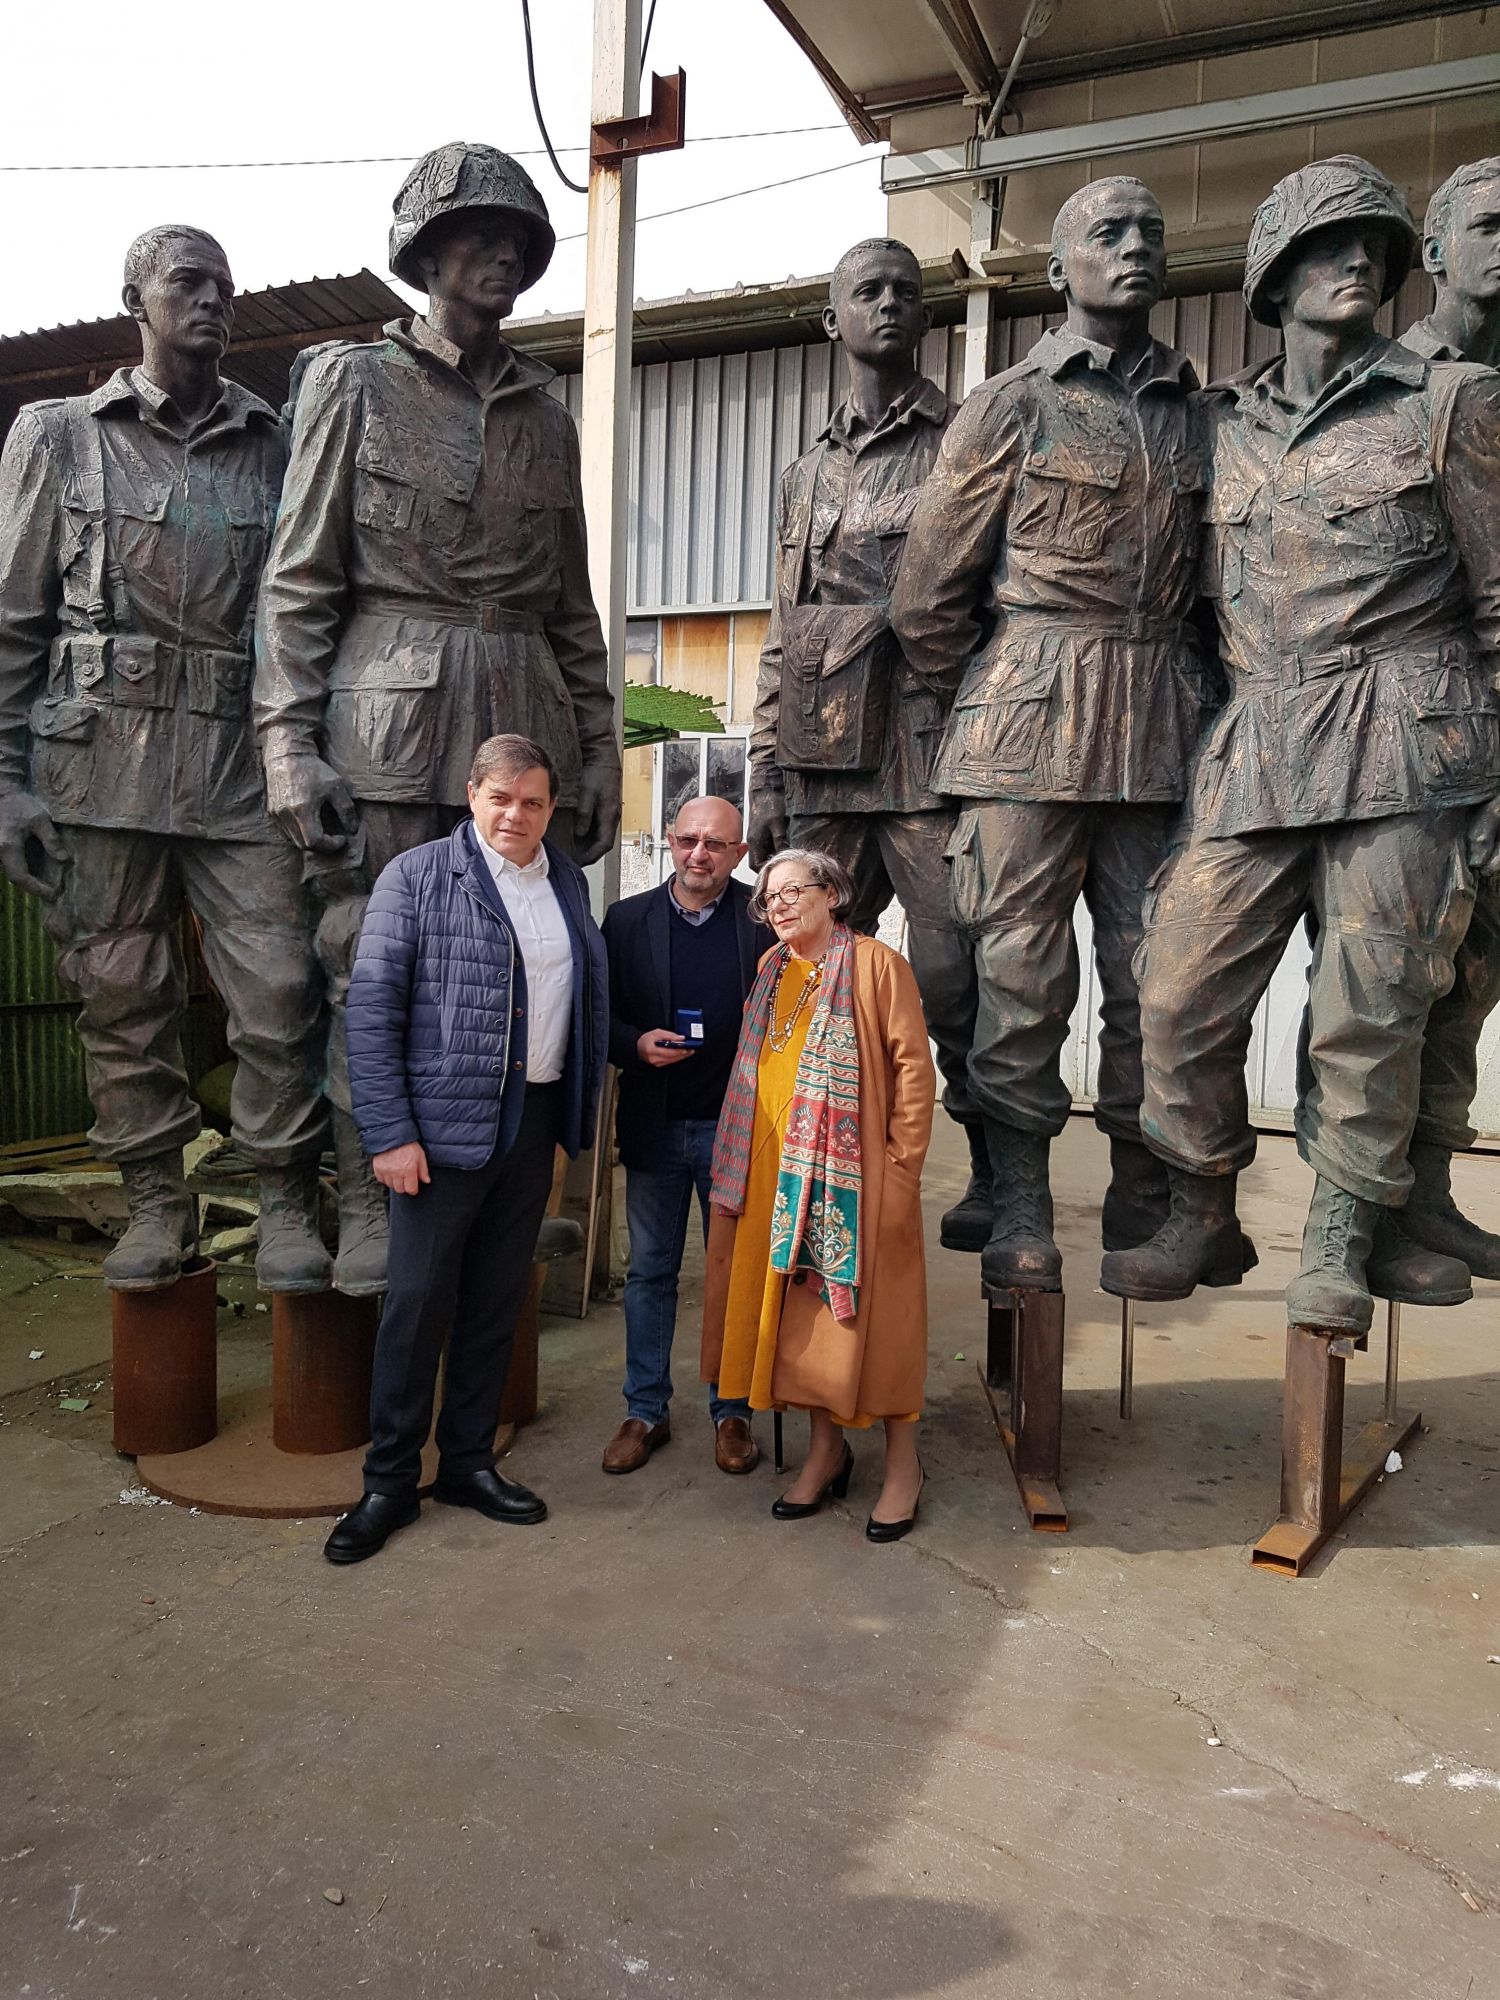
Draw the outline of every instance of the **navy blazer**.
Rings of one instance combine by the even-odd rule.
[[[475,1169],[515,1136],[524,1096],[527,1004],[524,965],[508,915],[468,820],[446,838],[410,849],[384,868],[372,892],[363,923],[348,999],[348,1053],[353,1106],[362,1142],[371,1155],[420,1140],[432,1162]],[[549,880],[565,916],[574,960],[573,1017],[565,1062],[559,1142],[571,1156],[592,1143],[607,1050],[608,1000],[603,939],[591,916],[585,878],[568,856],[547,842]]]
[[[665,1140],[668,1069],[644,1064],[635,1047],[642,1032],[672,1028],[670,1009],[671,923],[681,921],[671,912],[669,884],[616,902],[604,915],[603,934],[609,966],[609,1059],[621,1073],[616,1115],[616,1134],[621,1161],[626,1167],[658,1165]],[[751,888],[733,876],[725,887],[735,922],[742,1002],[751,990],[761,955],[775,940],[770,931],[750,918]]]

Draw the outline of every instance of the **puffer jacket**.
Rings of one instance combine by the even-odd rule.
[[[524,1094],[527,1005],[524,968],[513,930],[469,820],[447,838],[411,849],[387,865],[376,883],[365,915],[348,998],[348,1053],[354,1112],[364,1147],[370,1156],[418,1140],[432,1163],[476,1170],[516,1135]],[[573,1018],[564,1071],[560,1142],[571,1157],[592,1143],[608,1044],[607,971],[602,937],[590,913],[586,883],[579,867],[549,843],[550,879],[564,912],[574,955]]]

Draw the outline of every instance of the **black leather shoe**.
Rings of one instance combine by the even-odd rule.
[[[771,1512],[775,1519],[784,1521],[805,1519],[819,1512],[827,1499],[831,1497],[842,1500],[847,1495],[854,1467],[852,1451],[846,1440],[839,1467],[815,1498],[808,1502],[794,1502],[781,1497],[772,1502]]]
[[[867,1521],[865,1532],[867,1539],[877,1544],[894,1542],[904,1538],[914,1527],[922,1495],[925,1488],[925,1468],[921,1468],[922,1475],[917,1497],[910,1516],[894,1522],[879,1521],[872,1515]]]
[[[415,1494],[395,1495],[367,1492],[358,1504],[338,1521],[324,1545],[325,1558],[335,1564],[351,1564],[365,1560],[381,1550],[392,1533],[415,1522],[420,1514],[420,1502]]]
[[[543,1500],[521,1484],[507,1480],[492,1468],[481,1468],[472,1472],[444,1479],[440,1477],[433,1489],[433,1498],[442,1504],[472,1508],[498,1523],[530,1525],[546,1520],[548,1509]]]

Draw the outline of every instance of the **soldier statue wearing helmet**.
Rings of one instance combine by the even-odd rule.
[[[350,1291],[381,1289],[385,1254],[382,1202],[351,1123],[342,1013],[365,894],[380,869],[406,849],[447,834],[466,816],[467,780],[477,746],[495,733],[517,732],[546,748],[560,772],[552,839],[587,864],[614,845],[622,782],[605,646],[589,587],[576,426],[548,387],[554,371],[505,345],[498,332],[519,294],[545,272],[556,242],[541,195],[516,161],[489,146],[449,143],[420,159],[395,198],[389,259],[396,277],[429,295],[426,313],[390,323],[376,343],[336,343],[313,354],[295,379],[290,458],[281,512],[258,604],[255,708],[272,814],[306,853],[308,872],[328,906],[318,935],[334,1013],[329,1066],[348,1256],[341,1249],[339,1283]]]
[[[1243,1066],[1252,1015],[1299,920],[1315,919],[1307,1086],[1297,1113],[1298,1146],[1318,1177],[1288,1309],[1293,1326],[1361,1332],[1371,1323],[1371,1293],[1443,1304],[1469,1296],[1468,1269],[1411,1241],[1402,1228],[1424,1032],[1431,1003],[1448,990],[1474,901],[1474,872],[1494,863],[1500,821],[1500,713],[1493,690],[1500,638],[1500,380],[1488,369],[1426,358],[1376,333],[1375,314],[1406,277],[1418,239],[1401,193],[1366,161],[1340,156],[1288,175],[1258,211],[1248,249],[1244,296],[1257,319],[1283,327],[1284,352],[1206,393],[1211,449],[1205,589],[1214,602],[1231,696],[1204,740],[1188,805],[1185,844],[1151,896],[1140,966],[1144,1067],[1143,1136],[1169,1167],[1173,1213],[1151,1243],[1104,1258],[1104,1288],[1129,1298],[1181,1298],[1235,1260],[1234,1174],[1254,1156]]]

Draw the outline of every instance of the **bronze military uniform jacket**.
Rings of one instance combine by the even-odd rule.
[[[1214,689],[1192,624],[1204,465],[1200,430],[1190,398],[1197,381],[1185,358],[1155,341],[1130,383],[1120,380],[1108,351],[1065,330],[1046,333],[1023,362],[975,389],[954,420],[918,507],[893,605],[895,630],[912,665],[933,685],[949,691],[963,672],[932,780],[938,790],[964,798],[1089,803],[1172,803],[1184,797],[1187,769]]]
[[[605,647],[589,588],[576,430],[564,406],[546,391],[554,371],[515,352],[497,386],[483,397],[461,370],[458,351],[420,319],[389,324],[380,343],[335,345],[313,358],[298,389],[284,503],[260,595],[255,708],[274,798],[276,762],[297,750],[316,750],[345,778],[356,798],[393,803],[462,803],[473,752],[493,732],[523,732],[547,749],[560,769],[560,804],[573,806],[584,761],[618,764]]]
[[[787,467],[781,479],[776,526],[774,593],[771,619],[761,657],[750,752],[754,766],[780,770],[791,815],[905,813],[942,808],[928,781],[944,718],[942,703],[906,663],[890,629],[889,605],[919,489],[930,471],[955,407],[930,379],[922,378],[872,426],[863,425],[847,403],[840,407],[813,449]]]
[[[0,465],[0,786],[31,788],[58,823],[219,840],[264,842],[277,838],[265,810],[262,772],[250,720],[251,636],[256,589],[275,515],[285,456],[277,417],[262,401],[229,381],[210,415],[188,430],[171,421],[166,394],[138,368],[120,371],[88,397],[28,405],[15,420]]]
[[[1280,399],[1280,356],[1208,391],[1204,399],[1212,445],[1205,589],[1215,601],[1232,694],[1203,746],[1191,800],[1194,831],[1214,835],[1365,819],[1479,802],[1500,790],[1500,714],[1493,686],[1500,625],[1500,376],[1468,364],[1434,363],[1391,341],[1379,340],[1357,365],[1339,376],[1310,409],[1296,413]]]

